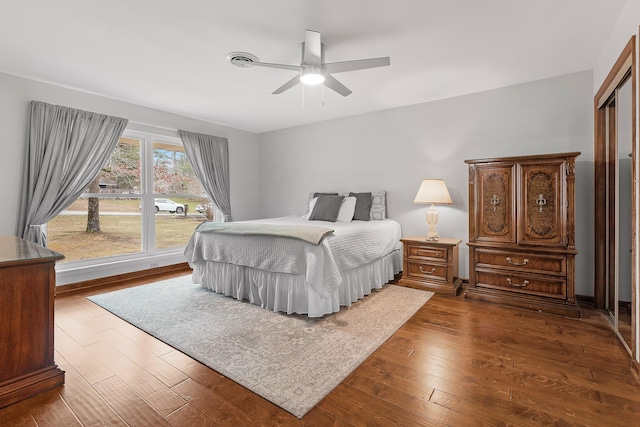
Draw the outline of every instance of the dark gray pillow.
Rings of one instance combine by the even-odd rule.
[[[356,205],[353,220],[357,220],[370,221],[370,214],[372,203],[372,192],[356,193],[350,192],[348,196],[356,197]]]
[[[337,196],[338,194],[337,192],[333,193],[327,193],[315,192],[313,195],[314,198],[319,196],[322,195],[333,195]]]
[[[344,196],[332,195],[324,195],[320,194],[310,215],[309,220],[318,220],[336,222],[341,205]]]

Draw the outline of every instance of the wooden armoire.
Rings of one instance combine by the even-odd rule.
[[[577,317],[582,316],[575,297],[575,192],[575,161],[580,152],[469,160],[464,161],[469,165],[469,285],[465,294],[466,298],[498,303],[555,314]]]

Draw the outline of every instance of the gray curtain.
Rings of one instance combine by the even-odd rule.
[[[224,216],[224,221],[228,222],[232,221],[230,198],[228,140],[224,138],[208,135],[200,134],[182,130],[178,130],[184,145],[187,156],[193,165],[196,176],[200,181],[209,197],[222,212]]]
[[[46,246],[47,238],[44,225],[77,199],[99,172],[102,167],[108,160],[129,120],[35,101],[31,101],[30,108],[28,142],[24,156],[22,189],[17,236],[36,243]]]

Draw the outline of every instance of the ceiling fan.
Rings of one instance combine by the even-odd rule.
[[[300,44],[301,65],[291,65],[260,62],[256,56],[245,52],[233,52],[227,55],[227,59],[234,65],[242,67],[260,66],[295,71],[299,74],[271,93],[279,94],[291,88],[300,82],[304,84],[313,85],[323,84],[327,87],[344,96],[349,96],[353,92],[337,80],[330,74],[386,66],[390,66],[390,57],[375,58],[328,63],[324,63],[324,45],[321,41],[321,35],[318,31],[305,30],[305,41]]]

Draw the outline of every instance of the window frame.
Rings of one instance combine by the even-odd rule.
[[[140,179],[140,193],[131,194],[131,197],[140,197],[141,213],[141,250],[135,253],[114,255],[106,257],[79,260],[56,264],[57,285],[71,283],[135,271],[186,262],[186,258],[183,253],[186,246],[156,249],[156,243],[155,198],[165,198],[196,197],[209,198],[205,193],[198,194],[176,193],[154,193],[154,143],[161,143],[176,146],[185,147],[176,130],[175,136],[128,128],[122,133],[121,138],[132,138],[140,141],[141,174]],[[114,199],[122,196],[122,193],[84,193],[79,197],[97,197],[101,199]],[[219,220],[219,210],[215,209],[214,220]],[[189,208],[195,210],[195,206]]]

